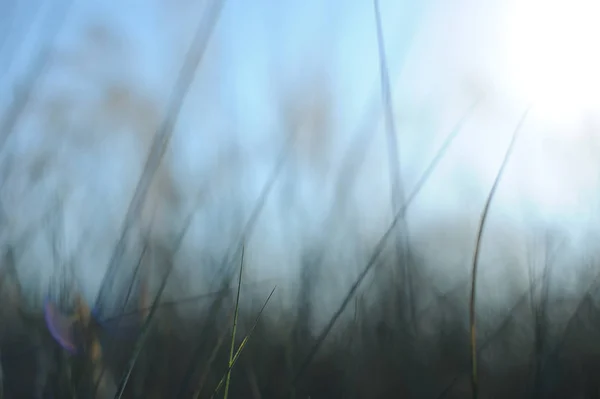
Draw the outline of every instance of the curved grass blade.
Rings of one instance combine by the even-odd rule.
[[[472,271],[471,290],[469,304],[470,345],[471,357],[471,381],[472,395],[473,399],[477,399],[478,395],[477,355],[475,309],[476,297],[476,286],[478,267],[478,263],[482,237],[490,205],[498,186],[515,144],[518,135],[531,107],[528,107],[522,116],[516,128],[513,133],[512,137],[499,170],[496,176],[483,209],[477,235],[472,265]]]

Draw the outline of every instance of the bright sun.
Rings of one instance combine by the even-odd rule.
[[[600,109],[600,32],[600,0],[518,0],[512,3],[506,26],[506,59],[511,89],[524,100],[533,104],[549,121],[562,122],[580,117],[585,113],[597,113]]]

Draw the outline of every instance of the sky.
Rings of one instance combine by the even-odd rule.
[[[296,129],[300,138],[269,199],[253,237],[250,272],[255,279],[296,275],[300,249],[325,239],[335,241],[330,256],[347,256],[359,263],[391,222],[388,153],[381,110],[380,75],[373,2],[363,0],[299,1],[295,2],[227,0],[179,117],[162,177],[149,201],[160,208],[158,235],[174,234],[203,192],[203,203],[185,240],[182,258],[215,257],[231,245],[229,237],[241,227],[234,212],[249,213],[274,168],[290,130]],[[528,105],[532,105],[492,206],[487,263],[497,263],[498,257],[525,257],[528,237],[541,229],[559,230],[568,237],[573,252],[580,254],[595,239],[593,221],[597,216],[599,108],[599,58],[593,52],[600,9],[590,0],[543,2],[536,0],[426,0],[381,0],[382,23],[392,89],[403,183],[408,194],[442,144],[463,117],[460,132],[408,211],[407,222],[414,244],[442,269],[466,268],[481,210],[512,134]],[[161,121],[178,73],[207,2],[153,0],[120,2],[74,0],[52,43],[54,54],[34,90],[34,94],[0,156],[4,163],[12,162],[4,184],[3,204],[11,218],[10,241],[43,220],[52,204],[61,203],[61,259],[76,259],[85,295],[93,299],[156,127]],[[2,0],[4,13],[0,28],[0,107],[7,109],[62,13],[64,1]],[[363,145],[365,157],[348,196],[351,210],[334,221],[340,227],[333,239],[328,215],[333,206],[337,178],[349,149],[365,123],[370,139]],[[53,271],[39,272],[52,252],[47,232],[28,239],[32,250],[23,255],[21,274],[33,289],[43,287]],[[192,268],[183,283],[188,291],[200,289],[205,271]],[[356,273],[343,271],[338,294]],[[505,273],[526,276],[524,266]],[[376,117],[368,120],[369,109],[376,109]],[[440,281],[447,281],[447,273],[440,271]],[[328,129],[318,129],[325,118]]]

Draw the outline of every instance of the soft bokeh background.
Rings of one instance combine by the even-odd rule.
[[[277,280],[280,310],[294,301],[303,250],[326,243],[332,266],[323,269],[317,293],[322,320],[328,320],[391,220],[388,154],[381,109],[378,54],[373,3],[368,1],[228,1],[224,8],[177,123],[171,145],[147,204],[144,222],[159,240],[179,232],[191,211],[196,214],[179,253],[181,265],[166,295],[175,298],[209,290],[213,270],[206,265],[230,248],[276,164],[289,135],[297,138],[247,247],[247,281]],[[532,259],[547,251],[542,239],[550,231],[562,244],[553,273],[554,289],[577,294],[592,272],[575,267],[592,254],[597,237],[599,172],[598,143],[598,57],[593,57],[599,9],[592,1],[449,1],[381,0],[381,9],[392,88],[404,191],[407,196],[447,136],[466,115],[459,134],[407,212],[407,227],[411,241],[430,267],[424,272],[443,292],[467,278],[480,212],[513,132],[528,104],[533,104],[495,198],[484,238],[479,306],[504,306],[527,286]],[[35,301],[69,266],[88,301],[94,301],[152,138],[163,116],[176,76],[208,2],[176,1],[74,1],[54,41],[48,44],[66,2],[2,1],[0,30],[0,104],[8,111],[45,45],[54,49],[25,109],[2,150],[2,205],[7,218],[2,240],[22,247],[18,259],[20,279]],[[336,186],[348,163],[356,166],[351,190],[344,195],[348,211],[330,218],[331,209],[339,208]],[[357,137],[369,137],[358,147],[362,163],[347,160]],[[270,288],[264,286],[258,295],[261,301]]]

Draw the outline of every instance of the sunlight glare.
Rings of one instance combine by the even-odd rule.
[[[600,47],[598,42],[600,35],[600,2],[593,0],[548,1],[534,0],[522,0],[514,2],[508,16],[506,32],[507,69],[511,89],[522,99],[533,104],[538,111],[543,113],[548,122],[559,122],[572,121],[590,113],[596,113],[600,108],[600,101],[597,101],[597,94],[600,90]]]

